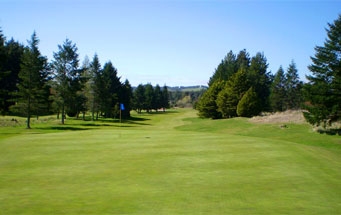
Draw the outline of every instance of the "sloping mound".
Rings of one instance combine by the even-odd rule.
[[[249,120],[250,122],[259,123],[290,123],[301,124],[306,122],[304,118],[303,114],[301,110],[288,110],[284,112],[268,113],[264,113],[260,116],[258,116],[254,117]]]

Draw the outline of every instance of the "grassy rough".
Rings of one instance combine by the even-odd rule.
[[[0,127],[0,214],[301,214],[341,214],[341,137],[313,133],[307,124],[289,124],[284,130],[276,124],[256,124],[242,118],[227,120],[215,120],[198,119],[194,110],[175,110],[167,113],[135,115],[135,120],[125,121],[120,125],[115,119],[98,122],[85,122],[78,120],[69,120],[65,126],[53,120],[33,125],[34,129],[28,130],[21,127]]]

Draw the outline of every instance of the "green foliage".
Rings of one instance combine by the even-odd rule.
[[[261,111],[261,102],[258,96],[253,87],[251,87],[243,96],[239,102],[238,103],[237,108],[237,112],[238,116],[243,117],[250,117],[258,115]]]
[[[169,108],[170,107],[169,94],[168,89],[166,85],[164,85],[162,91],[162,106],[165,111],[165,108]]]
[[[236,58],[231,50],[220,65],[219,63],[217,70],[210,79],[209,88],[213,87],[213,82],[221,80],[226,82],[225,86],[220,91],[216,91],[218,95],[212,96],[204,96],[199,100],[206,99],[205,102],[199,102],[199,113],[211,110],[214,112],[212,116],[218,117],[229,118],[237,116],[237,105],[243,96],[250,87],[253,87],[256,94],[257,104],[261,104],[254,113],[257,114],[261,111],[266,111],[270,109],[269,101],[270,89],[272,78],[271,74],[267,71],[268,65],[264,54],[258,53],[250,60],[249,54],[244,50],[240,51]],[[201,114],[202,117],[213,118],[208,114]],[[205,105],[211,106],[205,109]],[[220,113],[216,115],[215,110]],[[212,100],[216,99],[216,101]]]
[[[267,70],[268,67],[267,60],[263,53],[257,53],[256,56],[252,57],[251,64],[248,71],[248,77],[250,84],[254,89],[258,98],[258,99],[261,103],[262,104],[261,111],[268,111],[270,108],[269,101],[271,82],[272,84],[272,78],[270,74]]]
[[[286,109],[297,109],[301,107],[302,100],[301,91],[303,84],[299,79],[298,72],[296,66],[296,65],[293,60],[287,69],[286,78]]]
[[[154,90],[153,86],[149,83],[144,86],[145,89],[144,94],[145,102],[144,100],[144,105],[143,109],[144,109],[148,112],[150,112],[153,108],[155,101],[155,97]]]
[[[315,125],[320,125],[321,123],[325,126],[335,121],[340,119],[341,115],[341,58],[340,60],[341,52],[341,15],[336,19],[333,24],[328,24],[327,34],[327,38],[323,46],[316,46],[315,49],[316,52],[314,57],[311,57],[312,61],[312,65],[309,66],[309,70],[313,73],[307,77],[309,82],[305,85],[305,94],[307,102],[305,106],[306,110],[305,116],[308,122]]]
[[[285,108],[286,96],[286,86],[285,88],[286,81],[283,68],[282,69],[282,65],[278,70],[274,77],[274,79],[271,88],[270,100],[271,106],[273,111],[283,111],[287,108]]]
[[[198,103],[196,107],[199,112],[198,115],[203,118],[209,118],[216,119],[221,118],[221,114],[218,110],[218,106],[216,101],[217,99],[218,93],[223,89],[225,85],[225,81],[215,81],[212,86],[209,87],[207,91],[205,91]]]
[[[144,85],[140,84],[139,84],[135,90],[133,94],[134,96],[134,100],[133,105],[134,103],[134,109],[137,110],[138,113],[141,113],[144,108],[145,98],[145,89]]]
[[[12,39],[10,41],[6,41],[4,35],[3,37],[2,32],[0,29],[0,113],[3,115],[10,113],[10,106],[15,105],[15,95],[12,93],[18,91],[17,85],[20,81],[18,76],[20,69],[21,60],[24,50],[24,46],[18,42],[17,42]]]
[[[147,110],[145,111],[150,112],[153,110],[157,111],[156,112],[160,109],[164,110],[169,107],[169,94],[167,86],[164,86],[161,90],[161,88],[158,84],[154,87],[149,83],[145,85],[139,84],[133,93],[133,106],[135,110],[139,113],[143,112],[141,111],[143,110]]]
[[[250,81],[249,81],[247,72],[246,68],[241,67],[238,72],[234,74],[226,84],[224,88],[219,92],[217,100],[218,109],[224,118],[229,118],[237,116],[237,106],[240,100],[248,89],[250,88]]]
[[[211,86],[214,82],[223,80],[226,81],[238,70],[238,67],[236,58],[235,53],[234,55],[232,51],[230,51],[221,62],[216,69],[214,73],[210,79],[208,85]]]
[[[38,46],[39,41],[37,37],[35,32],[34,32],[29,42],[29,46],[25,48],[24,53],[22,58],[21,69],[19,75],[20,81],[18,85],[18,92],[15,93],[16,99],[16,105],[12,108],[18,111],[18,112],[27,116],[27,128],[30,128],[30,121],[31,115],[41,113],[43,109],[47,109],[48,104],[47,103],[49,95],[49,90],[46,86],[49,74],[47,70],[47,58],[42,56],[39,51]]]
[[[75,100],[77,93],[80,89],[81,79],[81,73],[78,67],[78,63],[79,63],[77,50],[78,50],[75,44],[73,44],[71,40],[66,39],[63,45],[58,45],[58,52],[53,54],[54,58],[52,62],[52,66],[54,73],[54,83],[56,93],[55,95],[59,97],[60,105],[62,106],[58,107],[61,111],[62,117],[61,123],[64,124],[65,117],[67,112],[77,112],[75,105],[76,104]]]

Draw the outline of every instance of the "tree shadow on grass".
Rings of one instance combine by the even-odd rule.
[[[77,131],[88,130],[91,128],[83,128],[71,126],[53,126],[49,127],[40,128],[38,129],[47,130],[53,130],[68,131]]]
[[[337,135],[341,136],[341,129],[328,129],[324,130],[320,129],[319,128],[318,133],[322,134],[333,135]]]

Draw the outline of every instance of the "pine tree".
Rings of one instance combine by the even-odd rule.
[[[77,68],[79,63],[77,49],[76,45],[72,43],[73,42],[67,39],[66,40],[63,45],[58,45],[58,52],[53,54],[54,58],[52,62],[52,67],[54,71],[54,83],[56,94],[55,94],[61,104],[61,110],[62,118],[61,123],[64,124],[65,122],[66,111],[68,110],[73,111],[74,99],[76,98],[77,91],[79,90],[79,84],[81,76],[81,71]]]
[[[307,104],[305,107],[307,111],[304,115],[308,122],[315,125],[320,125],[321,123],[325,126],[329,125],[334,121],[340,119],[341,115],[341,36],[341,15],[332,24],[328,24],[327,34],[327,38],[325,41],[324,46],[315,46],[315,56],[311,57],[312,63],[308,68],[312,73],[312,75],[307,76],[309,83],[305,85]]]
[[[144,106],[143,110],[144,109],[148,112],[149,112],[153,109],[155,101],[154,91],[154,87],[149,83],[147,84],[146,84],[144,88],[145,88],[144,94],[145,98]]]
[[[141,84],[139,84],[135,90],[134,93],[134,106],[138,113],[141,113],[145,106],[145,86]]]
[[[119,105],[120,102],[121,104],[123,99],[120,94],[123,86],[121,82],[120,81],[120,77],[117,76],[117,70],[110,61],[106,63],[105,64],[101,73],[102,86],[98,86],[102,88],[100,96],[100,104],[101,110],[104,114],[105,117],[115,117],[120,114],[117,112],[112,111],[115,106]]]
[[[227,81],[233,74],[237,72],[238,68],[237,66],[236,57],[233,53],[234,52],[230,51],[221,62],[218,66],[214,73],[210,79],[208,85],[210,86],[216,81]]]
[[[250,57],[248,52],[244,49],[240,51],[237,56],[236,61],[237,66],[236,71],[236,72],[240,70],[241,69],[248,69],[250,65]]]
[[[262,107],[259,111],[267,111],[270,109],[269,100],[271,81],[271,76],[269,72],[267,70],[268,67],[267,60],[263,53],[257,53],[256,56],[252,57],[250,66],[248,72],[248,78],[251,85],[255,91],[257,96],[259,99]],[[258,112],[256,115],[259,114]]]
[[[215,81],[202,96],[200,100],[198,101],[197,108],[199,112],[198,115],[203,118],[207,118],[218,119],[222,117],[222,113],[218,111],[217,99],[219,92],[221,92],[224,87],[226,82],[224,81]]]
[[[89,108],[91,112],[91,118],[93,122],[95,120],[95,113],[97,113],[96,115],[97,115],[96,119],[98,118],[98,114],[100,106],[101,90],[103,86],[101,75],[101,67],[98,56],[99,55],[95,54],[89,68],[89,78],[88,83],[89,91],[88,98]]]
[[[133,94],[132,88],[130,83],[129,83],[128,79],[126,79],[121,88],[120,93],[120,100],[119,98],[120,103],[124,105],[124,109],[122,112],[122,117],[126,118],[130,117],[130,112],[132,108]]]
[[[14,107],[27,116],[27,128],[30,128],[30,118],[34,113],[38,113],[42,106],[45,100],[48,95],[44,89],[46,85],[48,77],[47,66],[47,57],[42,56],[38,48],[39,41],[37,37],[35,32],[34,32],[29,43],[28,47],[25,48],[22,60],[21,67],[19,74],[20,81],[18,85],[18,92],[16,93],[17,101],[16,105]]]
[[[154,89],[154,105],[153,110],[154,108],[157,112],[158,110],[158,109],[162,108],[162,92],[160,86],[157,84]]]
[[[0,28],[0,111],[3,115],[8,111],[6,103],[7,101],[8,90],[6,86],[6,78],[10,73],[10,71],[7,71],[6,68],[7,56],[5,46],[5,38],[3,34],[2,35],[2,31]]]
[[[17,85],[19,82],[19,75],[20,67],[22,56],[24,52],[24,46],[18,42],[13,40],[5,41],[5,37],[2,34],[0,28],[0,111],[2,115],[9,113],[10,111],[9,107],[15,104],[15,95],[12,93],[18,90]]]
[[[162,90],[162,106],[164,113],[165,111],[166,110],[164,109],[169,108],[169,94],[168,89],[166,85],[165,84]]]
[[[257,115],[258,115],[262,108],[261,103],[261,101],[254,88],[252,87],[251,86],[247,92],[246,92],[238,103],[237,108],[237,112],[238,116],[245,117],[251,117]]]
[[[241,67],[237,73],[233,75],[222,90],[218,95],[217,100],[218,109],[221,113],[224,118],[229,118],[237,116],[237,106],[240,100],[243,96],[246,91],[250,88],[250,83],[248,79],[248,74],[246,68],[242,67]]]
[[[286,78],[286,82],[285,86],[286,90],[286,109],[296,109],[300,108],[301,104],[301,93],[302,83],[299,79],[298,72],[296,65],[293,60],[287,69]]]
[[[287,83],[286,80],[283,68],[280,65],[280,67],[275,75],[273,82],[271,86],[270,101],[271,107],[273,111],[283,111],[285,110],[286,92],[285,84]]]

